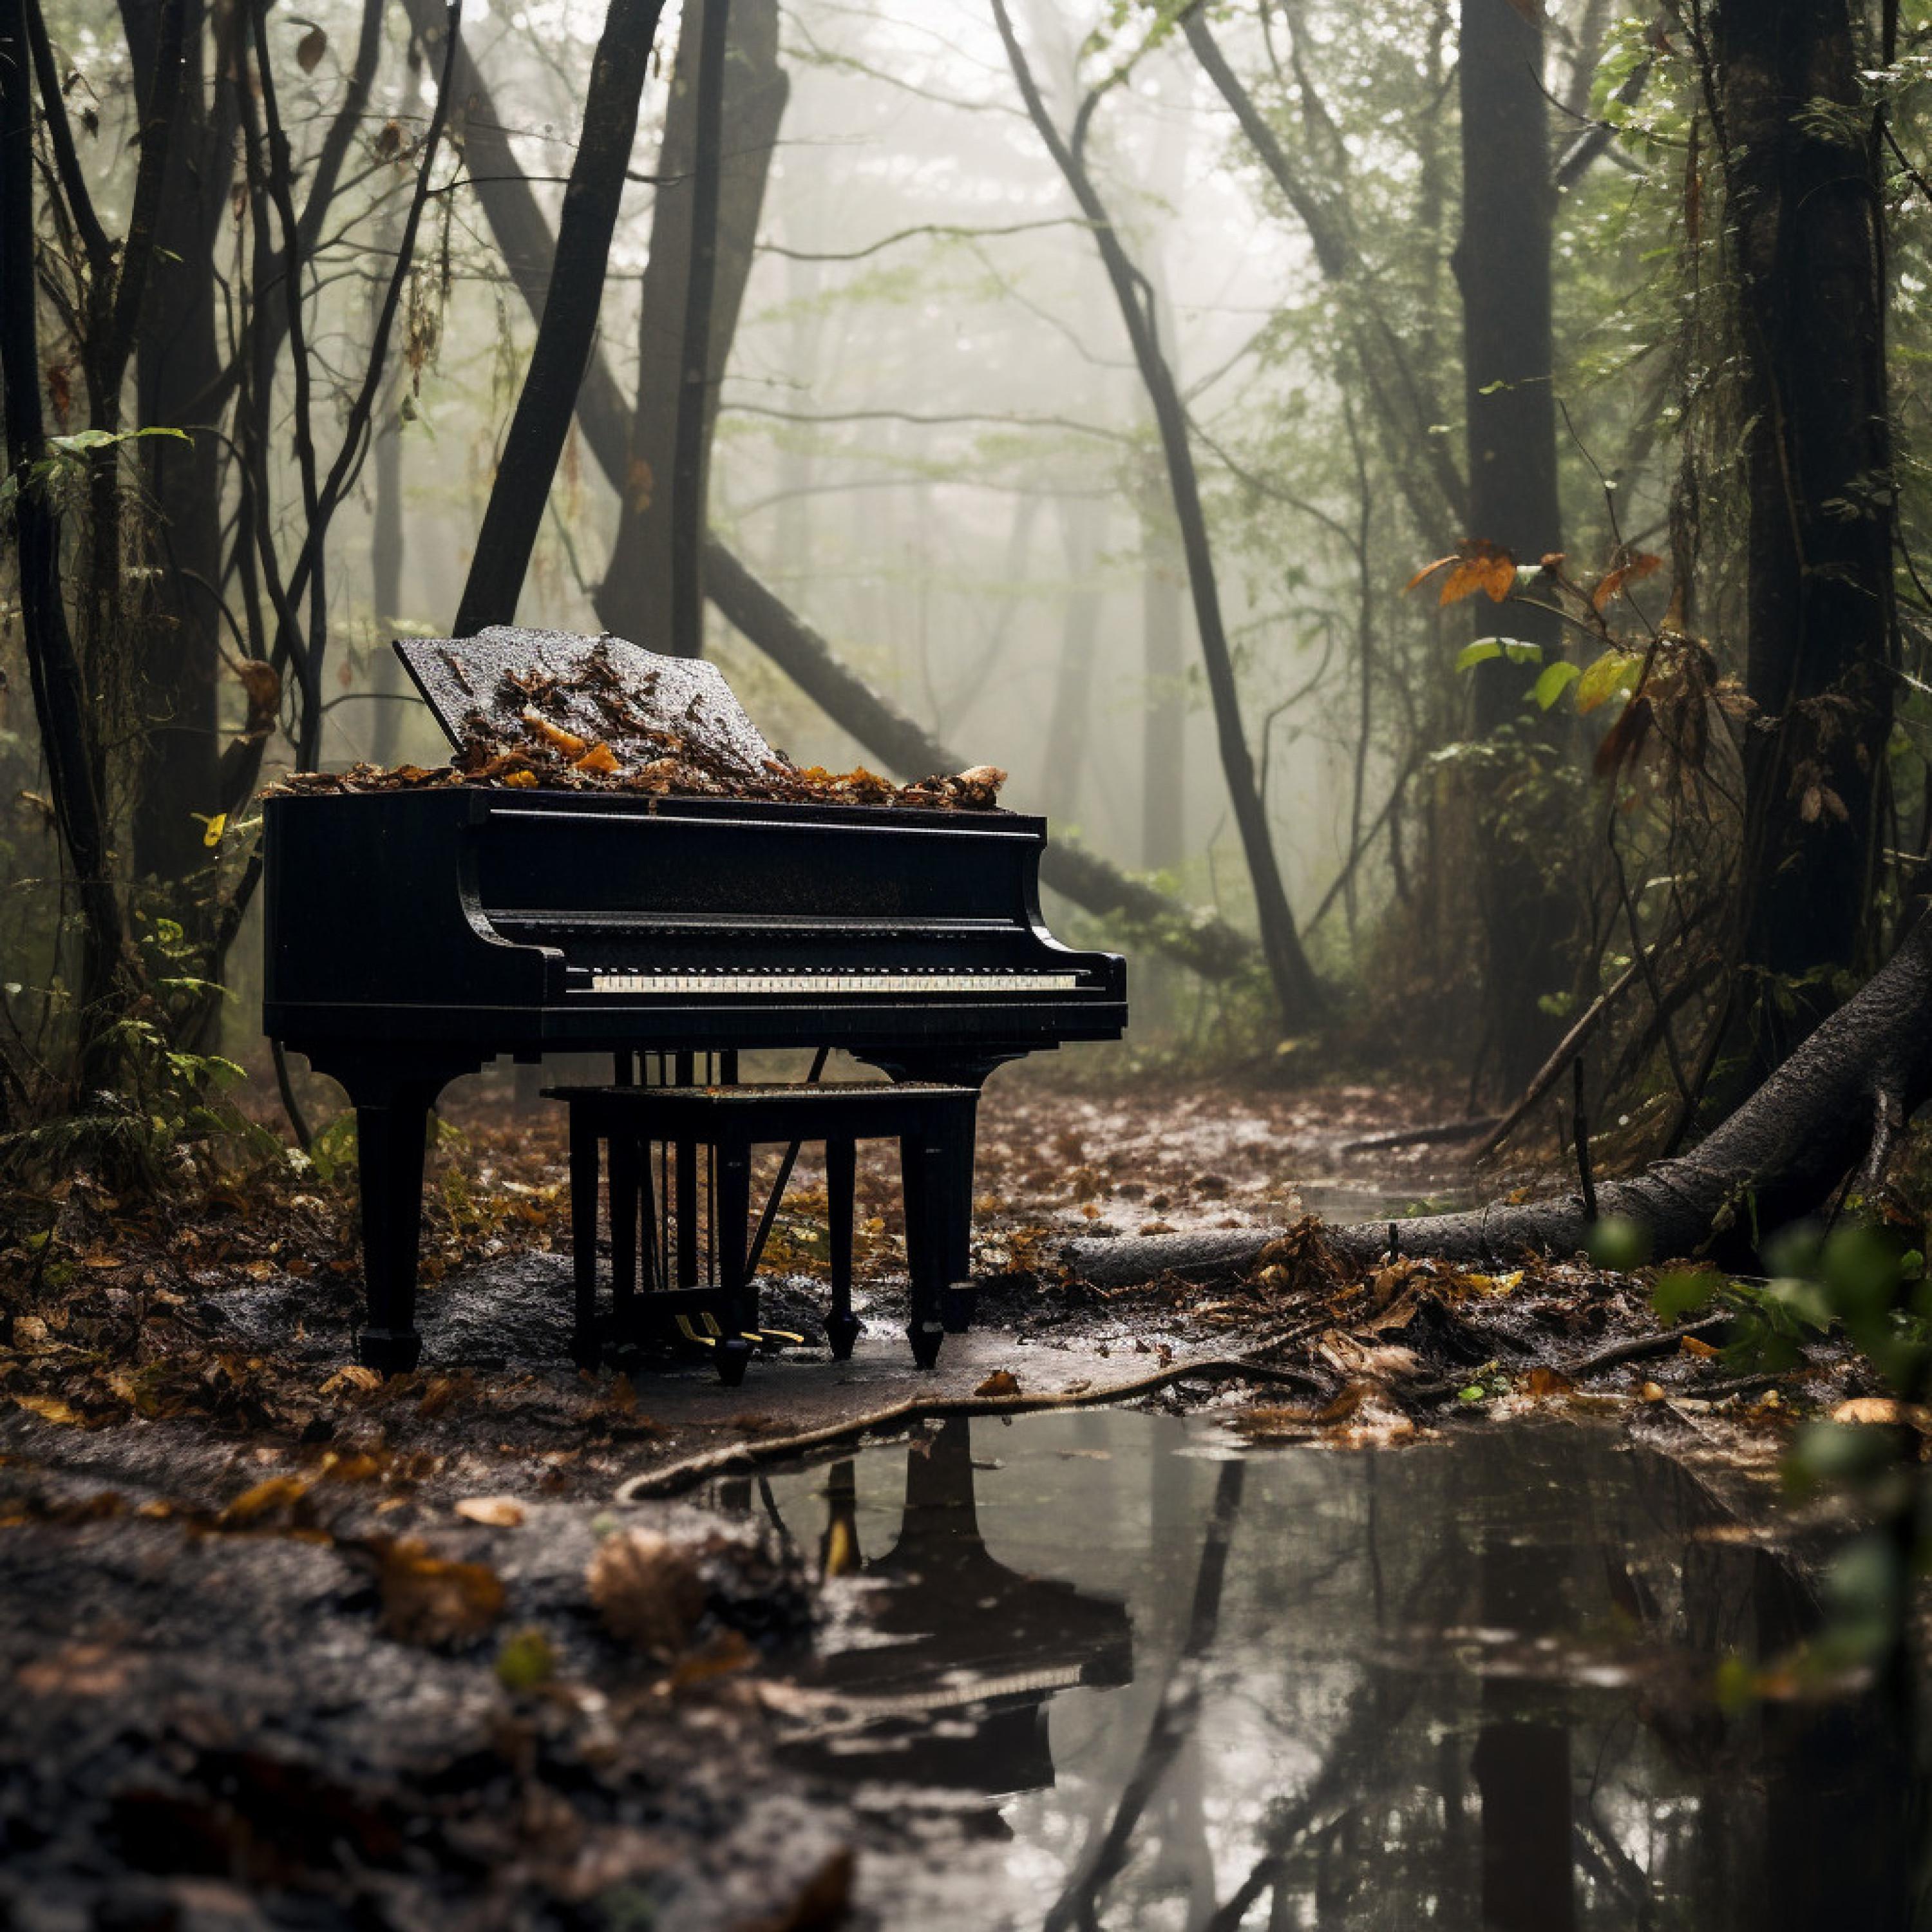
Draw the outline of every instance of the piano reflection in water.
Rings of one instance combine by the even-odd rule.
[[[762,1048],[842,1048],[893,1078],[979,1087],[996,1066],[1068,1040],[1118,1038],[1126,1024],[1124,961],[1062,946],[1046,928],[1037,896],[1045,821],[1015,812],[466,784],[399,789],[292,790],[264,801],[264,1031],[344,1086],[356,1112],[366,1304],[358,1358],[385,1373],[410,1370],[420,1357],[414,1305],[427,1114],[445,1084],[500,1055],[533,1063],[548,1052],[609,1052],[624,1081],[646,1053],[686,1056]],[[448,737],[459,744],[499,693],[578,694],[588,662],[605,682],[586,698],[586,730],[633,718],[657,740],[701,731],[753,775],[776,758],[711,664],[659,657],[616,641],[497,629],[470,640],[406,640],[397,646]],[[969,1136],[946,1181],[949,1278],[968,1280],[973,1154]]]
[[[1064,1689],[1118,1688],[1132,1681],[1133,1648],[1128,1611],[1119,1600],[1083,1591],[1069,1582],[1016,1573],[988,1551],[977,1516],[970,1420],[950,1418],[907,1447],[903,1510],[897,1539],[888,1550],[868,1558],[861,1548],[855,1466],[846,1459],[826,1471],[826,1523],[819,1546],[820,1570],[826,1575],[858,1575],[884,1586],[866,1610],[867,1642],[820,1657],[791,1680],[808,1696],[780,1754],[803,1769],[846,1779],[880,1778],[998,1796],[1051,1786],[1055,1780],[1046,1726],[1046,1705]],[[749,1508],[748,1484],[724,1485],[720,1502]]]

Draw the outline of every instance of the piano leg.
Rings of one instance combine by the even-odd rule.
[[[832,1295],[832,1309],[825,1322],[825,1331],[835,1360],[849,1360],[860,1327],[851,1309],[856,1154],[855,1144],[850,1137],[833,1136],[825,1143]]]
[[[367,1319],[356,1341],[358,1360],[386,1376],[409,1372],[416,1366],[422,1348],[413,1318],[428,1113],[445,1079],[435,1078],[366,1084],[345,1079],[356,1111]]]
[[[946,1332],[964,1333],[970,1330],[977,1298],[972,1280],[970,1238],[976,1131],[976,1098],[985,1080],[995,1067],[1018,1055],[1008,1054],[992,1058],[957,1060],[941,1057],[892,1059],[870,1058],[896,1082],[927,1082],[970,1088],[975,1098],[962,1106],[958,1119],[949,1124],[943,1162],[945,1178],[940,1213],[945,1256],[942,1316]]]

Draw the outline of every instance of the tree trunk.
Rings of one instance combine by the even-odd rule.
[[[650,252],[643,278],[638,334],[638,376],[617,530],[596,603],[599,619],[613,632],[655,650],[672,649],[673,520],[678,404],[692,359],[686,353],[686,308],[693,246],[693,180],[698,150],[698,56],[705,9],[687,7],[658,162]],[[724,128],[706,364],[702,374],[700,490],[723,379],[752,261],[767,179],[789,86],[779,62],[776,0],[731,0],[723,87]]]
[[[1048,760],[1044,796],[1048,814],[1056,820],[1077,820],[1093,711],[1092,682],[1102,592],[1095,579],[1106,526],[1106,504],[1073,499],[1061,502],[1058,512],[1068,580],[1062,643],[1056,674],[1047,739]]]
[[[1459,67],[1463,170],[1463,229],[1454,260],[1463,305],[1470,536],[1499,544],[1526,563],[1561,548],[1552,368],[1552,190],[1544,70],[1543,0],[1463,0]],[[1550,734],[1540,714],[1525,711],[1535,670],[1498,657],[1475,668],[1474,729],[1479,739],[1498,740],[1496,762],[1478,783],[1481,861],[1476,884],[1485,937],[1484,1005],[1496,1082],[1515,1094],[1542,1064],[1562,1024],[1538,1002],[1568,989],[1567,944],[1574,914],[1561,882],[1563,823],[1545,799]],[[1498,610],[1482,599],[1478,635],[1508,634],[1557,653],[1562,632],[1556,613],[1513,601]]]
[[[995,20],[1027,111],[1091,229],[1156,421],[1187,571],[1226,784],[1253,892],[1262,944],[1282,1025],[1291,1029],[1311,1024],[1324,1011],[1326,997],[1306,957],[1290,911],[1251,751],[1246,739],[1232,655],[1224,628],[1208,532],[1193,461],[1186,411],[1158,336],[1144,282],[1130,259],[1078,154],[1057,128],[1036,86],[1003,0],[993,0]]]
[[[1882,314],[1874,212],[1882,204],[1870,149],[1861,141],[1817,122],[1814,102],[1855,108],[1862,99],[1851,8],[1846,0],[1726,0],[1712,22],[1742,374],[1742,454],[1749,500],[1747,690],[1762,715],[1747,735],[1744,959],[1758,974],[1798,981],[1796,1012],[1781,1017],[1774,997],[1754,999],[1757,1064],[1772,1065],[1833,1003],[1827,976],[1865,958],[1876,860],[1883,754],[1891,726],[1892,526]]]
[[[122,946],[122,920],[111,873],[110,832],[96,776],[101,765],[87,695],[62,596],[59,526],[46,490],[32,478],[32,466],[46,457],[38,332],[31,57],[22,0],[0,0],[0,404],[4,410],[8,464],[17,489],[13,512],[23,644],[55,814],[76,878],[82,917],[76,1018],[79,1074],[83,1091],[103,1084],[107,1072],[105,1038]]]
[[[1851,1000],[1828,1017],[1745,1102],[1693,1151],[1597,1188],[1599,1215],[1628,1219],[1644,1230],[1656,1259],[1748,1255],[1753,1241],[1820,1209],[1851,1174],[1881,1174],[1904,1123],[1932,1097],[1932,917],[1922,917],[1886,967]],[[1370,1261],[1394,1244],[1402,1253],[1474,1263],[1510,1261],[1526,1250],[1566,1256],[1585,1247],[1592,1223],[1579,1195],[1525,1204],[1502,1202],[1462,1213],[1336,1228],[1330,1238],[1352,1258]],[[1149,1279],[1169,1268],[1183,1274],[1236,1271],[1250,1264],[1272,1235],[1264,1230],[1071,1242],[1066,1258],[1082,1277],[1105,1286]]]
[[[634,144],[640,100],[662,0],[611,0],[594,60],[578,146],[564,198],[548,288],[531,361],[508,435],[454,627],[456,635],[469,636],[490,625],[512,623],[530,556],[594,340],[610,248]]]
[[[141,631],[139,703],[146,726],[130,826],[134,872],[174,884],[208,874],[212,856],[203,840],[203,819],[220,809],[221,748],[218,726],[218,693],[221,660],[224,443],[212,430],[225,369],[218,339],[216,248],[230,217],[236,128],[231,89],[207,87],[203,71],[204,16],[196,4],[188,17],[188,68],[161,188],[150,299],[143,305],[135,344],[136,423],[182,430],[191,440],[151,437],[139,446],[160,560],[152,610]],[[153,87],[153,10],[131,5],[123,8],[137,87],[144,95]],[[192,894],[177,897],[182,911]]]
[[[1143,802],[1141,863],[1148,871],[1172,871],[1185,856],[1184,802],[1186,697],[1184,672],[1182,579],[1185,568],[1168,504],[1162,500],[1144,504],[1143,511],[1142,616],[1143,670],[1146,683],[1142,735]]]

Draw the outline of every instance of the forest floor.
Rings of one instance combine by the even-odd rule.
[[[1351,1139],[1438,1116],[1430,1095],[1382,1088],[1142,1085],[1113,1093],[1011,1077],[989,1090],[982,1118],[975,1232],[980,1323],[922,1378],[905,1350],[896,1184],[884,1163],[861,1164],[860,1264],[868,1328],[850,1364],[810,1347],[757,1364],[735,1391],[699,1364],[583,1374],[568,1365],[568,1217],[558,1124],[476,1097],[454,1102],[427,1190],[422,1369],[386,1383],[350,1364],[359,1278],[347,1177],[268,1164],[155,1199],[116,1197],[85,1173],[69,1175],[0,1261],[8,1325],[0,1337],[0,1924],[35,1932],[94,1927],[648,1925],[805,1929],[874,1916],[866,1870],[940,1858],[957,1826],[940,1813],[863,1817],[772,1765],[775,1662],[809,1642],[820,1580],[799,1552],[694,1492],[619,1507],[626,1480],[776,1454],[789,1438],[922,1394],[999,1410],[1036,1396],[1214,1411],[1246,1440],[1385,1449],[1536,1412],[1596,1414],[1743,1484],[1762,1513],[1794,1418],[1876,1394],[1865,1370],[1826,1337],[1780,1373],[1727,1354],[1723,1314],[1661,1328],[1646,1281],[1562,1262],[1480,1275],[1404,1258],[1363,1274],[1336,1267],[1308,1215],[1374,1220],[1469,1188],[1436,1148],[1343,1152]],[[1099,1292],[1065,1277],[1057,1251],[1069,1235],[1252,1225],[1290,1229],[1250,1280]],[[802,1162],[767,1257],[766,1319],[806,1329],[822,1300],[822,1182]],[[1188,1367],[1240,1358],[1255,1375]]]

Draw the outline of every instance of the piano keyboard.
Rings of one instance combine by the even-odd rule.
[[[590,979],[592,993],[678,995],[1012,993],[1072,991],[1081,983],[1076,973],[938,970],[920,972],[848,970],[818,973],[788,970],[658,973],[592,968]]]

